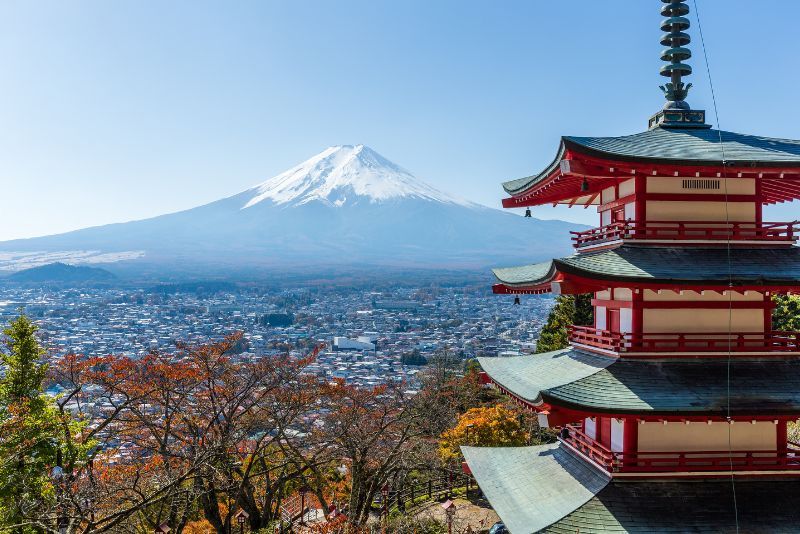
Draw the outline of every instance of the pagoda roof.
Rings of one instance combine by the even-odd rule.
[[[613,481],[586,503],[567,516],[541,531],[556,534],[575,534],[636,532],[641,533],[664,532],[682,533],[689,532],[796,532],[800,514],[800,480],[735,480],[736,511],[734,505],[733,487],[729,479],[706,480],[701,482],[687,481],[639,481],[633,482]]]
[[[730,479],[705,479],[700,482],[688,480],[612,480],[558,444],[533,447],[505,448],[463,447],[464,456],[480,487],[509,530],[515,534],[538,532],[573,534],[638,532],[737,532],[763,532],[794,532],[800,520],[800,481],[785,479],[737,479],[735,486],[737,510],[734,510],[734,493]]]
[[[729,403],[732,415],[791,415],[800,413],[800,359],[738,359],[730,361],[714,359],[678,359],[662,360],[618,359],[587,353],[574,348],[533,355],[511,357],[479,358],[481,366],[494,382],[515,396],[534,405],[545,403],[573,410],[594,413],[656,415],[726,415]],[[728,372],[730,373],[730,402],[728,396]]]
[[[484,371],[496,382],[520,398],[535,404],[542,402],[541,394],[555,388],[581,380],[591,376],[616,362],[615,358],[585,352],[571,348],[533,355],[507,357],[480,357],[479,361]]]
[[[640,246],[627,244],[616,248],[583,253],[542,263],[517,267],[492,269],[500,284],[509,290],[540,287],[544,292],[544,287],[561,275],[570,275],[584,279],[645,284],[671,284],[713,286],[728,285],[730,276],[735,286],[791,286],[800,283],[800,247],[733,249],[729,251],[725,248],[665,247]]]
[[[722,148],[724,148],[726,165],[734,167],[800,167],[800,141],[741,134],[713,129],[679,128],[657,128],[632,135],[617,137],[584,137],[568,136],[562,137],[558,153],[554,161],[539,174],[505,182],[503,186],[508,194],[517,195],[527,190],[548,177],[556,170],[567,151],[580,153],[606,160],[692,166],[722,166]]]
[[[558,444],[540,446],[495,448],[491,447],[462,447],[462,451],[469,467],[492,506],[512,533],[526,533],[539,531],[575,512],[609,484],[611,478]]]

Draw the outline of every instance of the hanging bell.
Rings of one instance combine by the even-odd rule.
[[[525,214],[524,217],[527,218],[531,218],[532,216],[532,214],[530,208],[526,208]]]
[[[519,296],[515,296],[514,301],[514,305],[520,305],[521,303],[520,297]]]
[[[584,192],[588,192],[590,188],[589,183],[587,178],[584,178],[584,179],[581,185],[581,191]]]

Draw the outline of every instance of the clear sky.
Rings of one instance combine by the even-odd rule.
[[[241,191],[276,174],[331,145],[364,143],[440,188],[488,205],[499,206],[502,181],[537,172],[553,159],[560,135],[622,135],[645,130],[647,118],[662,105],[659,51],[660,0],[471,1],[467,0],[309,0],[212,2],[115,0],[73,1],[18,0],[0,4],[0,239],[48,234],[98,224],[142,218],[191,207]],[[800,138],[798,33],[800,2],[793,0],[698,0],[724,129],[777,137]],[[696,23],[691,30],[695,87],[689,101],[696,108],[712,109]],[[538,208],[534,215],[595,222],[593,210]],[[797,206],[788,205],[766,213],[774,220],[797,219]]]

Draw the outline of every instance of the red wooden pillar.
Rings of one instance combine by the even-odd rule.
[[[633,418],[626,418],[624,421],[623,446],[623,453],[635,453],[638,449],[638,421]]]
[[[598,319],[597,306],[593,304],[593,310],[594,328],[597,329],[598,327]],[[598,295],[598,291],[593,294],[594,299],[599,299]]]
[[[633,334],[643,334],[643,315],[644,289],[632,289],[632,312],[631,329]]]
[[[763,196],[761,179],[756,178],[755,183],[756,200],[755,203],[755,222],[759,223],[763,222]]]
[[[776,426],[776,434],[777,448],[778,452],[786,452],[788,448],[787,421],[785,420],[778,420],[778,424]]]
[[[597,416],[596,423],[598,431],[598,436],[597,441],[602,445],[608,449],[612,448],[611,447],[611,417],[601,417]]]
[[[635,176],[635,220],[644,223],[646,220],[646,203],[645,199],[646,193],[646,177],[642,176]]]
[[[627,418],[624,420],[623,441],[623,447],[622,464],[620,467],[635,465],[636,454],[638,451],[638,421],[634,418]]]

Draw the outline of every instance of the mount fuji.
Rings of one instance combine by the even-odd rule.
[[[62,234],[0,243],[0,270],[11,271],[57,261],[75,264],[111,264],[172,272],[235,271],[294,267],[306,270],[322,270],[332,266],[381,266],[434,268],[474,268],[514,261],[532,261],[570,252],[567,231],[577,226],[566,222],[528,219],[470,202],[434,188],[364,145],[333,146],[279,175],[239,194],[188,210],[137,221],[94,227]]]

